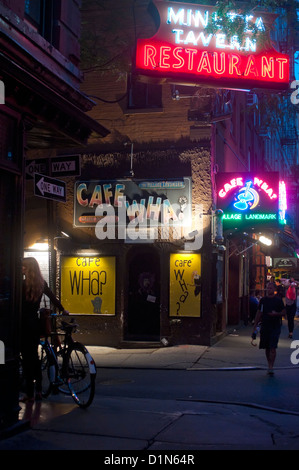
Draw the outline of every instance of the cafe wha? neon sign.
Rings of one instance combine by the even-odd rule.
[[[240,210],[253,209],[258,205],[259,201],[259,195],[254,186],[261,189],[268,197],[271,200],[276,200],[278,197],[273,188],[267,182],[262,179],[255,177],[245,182],[243,177],[237,177],[232,179],[224,184],[223,188],[221,188],[218,194],[220,198],[225,198],[230,191],[240,187],[238,196],[237,197],[238,201],[234,203],[234,207]]]
[[[248,15],[244,17],[244,39],[241,44],[236,36],[229,38],[224,34],[219,21],[219,31],[215,34],[208,33],[206,29],[215,13],[215,7],[192,4],[182,4],[157,0],[154,3],[160,15],[160,25],[156,34],[151,39],[138,39],[136,53],[136,72],[141,74],[175,83],[192,84],[207,83],[211,86],[249,90],[253,88],[287,89],[289,85],[289,56],[276,51],[269,40],[263,42],[259,41],[259,35],[255,38],[252,33],[252,24],[259,33],[266,32],[266,27],[273,23],[275,17],[267,12],[259,16]],[[232,20],[241,13],[231,11],[229,16]]]
[[[238,222],[238,224],[244,226],[248,224],[251,228],[257,224],[275,225],[281,221],[281,198],[278,172],[270,172],[256,175],[251,173],[238,174],[232,173],[221,173],[216,175],[217,195],[217,207],[223,211],[223,221],[226,223],[234,223]]]

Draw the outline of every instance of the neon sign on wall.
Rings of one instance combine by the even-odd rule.
[[[272,23],[274,18],[268,13],[255,18],[251,15],[245,16],[245,37],[242,45],[234,35],[229,41],[219,26],[219,32],[214,35],[207,33],[205,29],[215,12],[213,7],[190,4],[181,4],[156,0],[154,3],[160,13],[160,27],[156,34],[150,39],[138,39],[136,53],[136,72],[178,83],[192,83],[209,82],[209,84],[229,88],[249,89],[257,87],[263,88],[286,89],[289,85],[289,55],[278,53],[269,42],[261,47],[253,36],[249,26],[251,20],[258,30],[264,31],[266,21]],[[232,20],[237,14],[231,11]]]
[[[279,184],[279,222],[283,224],[286,224],[286,218],[287,204],[286,185],[284,181],[280,181]]]
[[[236,222],[240,224],[244,224],[267,223],[278,223],[279,198],[279,186],[278,173],[271,173],[262,174],[256,175],[248,173],[241,174],[227,173],[221,173],[216,175],[217,192],[217,209],[222,209],[224,214],[223,218],[224,222],[227,221]]]

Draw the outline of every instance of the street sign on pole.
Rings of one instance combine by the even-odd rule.
[[[80,176],[81,172],[80,163],[80,155],[70,155],[68,156],[60,156],[54,157],[50,159],[50,168],[52,176],[58,176],[62,177],[65,176]]]
[[[31,160],[26,161],[25,171],[26,175],[26,179],[34,179],[34,174],[37,173],[45,175],[49,175],[54,177],[81,176],[80,154],[76,155],[61,156],[45,158],[39,158]]]
[[[40,197],[53,200],[60,202],[66,202],[66,183],[63,181],[55,179],[54,178],[37,173],[34,173],[34,194]]]

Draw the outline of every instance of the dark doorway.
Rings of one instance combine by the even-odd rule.
[[[139,252],[132,257],[129,263],[129,289],[128,310],[127,333],[127,339],[138,341],[160,341],[160,264],[159,257],[155,250]]]

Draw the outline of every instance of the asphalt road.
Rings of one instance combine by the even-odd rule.
[[[264,370],[242,370],[204,371],[192,370],[188,371],[168,370],[99,369],[97,377],[97,399],[106,396],[136,398],[153,398],[163,400],[189,400],[202,402],[252,405],[291,411],[299,413],[299,369],[292,368],[288,369],[277,370],[274,377],[269,377]]]

